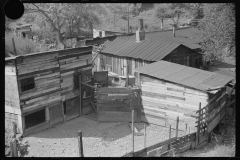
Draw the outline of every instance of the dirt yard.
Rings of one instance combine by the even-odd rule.
[[[81,130],[83,134],[83,151],[85,157],[118,157],[122,156],[127,153],[132,151],[132,138],[131,129],[128,123],[114,122],[101,122],[99,123],[96,121],[82,117],[78,117],[63,124],[60,124],[55,127],[41,132],[36,134],[30,135],[24,138],[22,142],[28,141],[29,145],[27,157],[79,157],[77,135],[77,131]],[[154,125],[148,125],[147,128],[147,146],[155,144],[168,139],[169,133],[169,129],[167,128]],[[144,136],[135,136],[135,151],[143,149],[144,141]],[[180,131],[178,136],[183,136],[184,133]],[[172,131],[172,137],[175,136],[175,131]],[[144,132],[143,126],[140,132]]]

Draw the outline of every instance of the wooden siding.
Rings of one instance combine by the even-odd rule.
[[[60,85],[60,76],[58,58],[58,53],[53,52],[52,54],[38,55],[34,56],[24,57],[20,60],[17,60],[17,69],[19,77],[18,82],[18,84],[20,91],[21,108],[23,108],[23,112],[36,109],[44,105],[58,101],[62,100],[61,99],[60,94],[61,96]],[[20,80],[25,79],[25,78],[34,77],[35,88],[28,91],[21,92],[21,87]]]
[[[146,61],[144,61],[140,59],[136,59],[127,57],[123,57],[109,54],[100,53],[96,59],[100,59],[95,61],[96,66],[98,66],[98,62],[99,64],[100,62],[98,71],[102,71],[107,70],[117,74],[117,75],[122,76],[126,76],[127,70],[127,62],[129,66],[129,75],[133,75],[134,77],[134,69],[141,66],[151,63],[152,62]],[[111,62],[107,61],[108,59],[112,61]]]
[[[137,90],[129,92],[129,90],[122,91],[120,90],[124,90],[121,88],[102,88],[106,91],[98,91],[97,96],[97,113],[98,121],[114,121],[131,122],[132,120],[132,110],[135,110],[134,116],[135,122],[140,122],[141,118],[141,114],[140,95],[140,90]]]
[[[56,103],[61,104],[59,107],[62,108],[62,102],[75,97],[79,100],[79,90],[82,88],[74,88],[74,75],[83,75],[92,73],[92,69],[91,62],[92,60],[91,47],[84,47],[82,48],[78,48],[56,51],[26,56],[19,57],[15,58],[16,66],[15,68],[14,62],[9,62],[5,64],[5,89],[6,95],[5,97],[6,101],[5,105],[8,111],[13,111],[14,113],[18,113],[20,111],[11,109],[10,107],[18,107],[23,114],[29,113],[39,109],[46,106],[46,123],[50,123],[51,118],[48,106]],[[28,78],[34,78],[34,88],[25,91],[21,91],[21,80],[25,79]],[[24,130],[24,117],[17,121],[23,125],[20,129]],[[61,118],[60,110],[64,115],[63,109],[58,109],[58,114]],[[78,110],[80,106],[79,103],[76,103]],[[87,103],[83,103],[83,105]]]
[[[174,122],[178,116],[181,123],[180,128],[184,129],[185,123],[189,123],[187,124],[194,127],[196,119],[197,115],[196,112],[199,107],[200,102],[202,107],[206,106],[208,103],[208,94],[200,91],[185,87],[175,84],[161,80],[157,79],[141,74],[140,78],[141,82],[142,96],[143,111],[142,120],[144,121],[148,121],[148,119],[153,123],[166,126]]]
[[[170,54],[163,58],[163,60],[169,61],[171,62],[180,64],[193,67],[200,67],[195,64],[195,59],[200,59],[202,58],[201,54],[200,54],[194,50],[193,50],[181,45],[182,46],[180,46],[171,52]]]

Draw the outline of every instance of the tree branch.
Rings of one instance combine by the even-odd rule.
[[[33,3],[32,5],[36,7],[38,11],[42,13],[47,19],[55,30],[57,30],[59,29],[55,27],[54,24],[53,20],[46,14],[44,10],[40,9],[38,6]]]

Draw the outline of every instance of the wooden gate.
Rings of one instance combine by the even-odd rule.
[[[130,89],[124,88],[102,88],[98,90],[97,95],[97,115],[98,121],[109,121],[114,122],[112,121],[119,122],[131,122],[132,120],[132,110],[135,110],[135,114],[134,116],[135,122],[140,122],[141,120],[141,106],[138,100],[138,99],[137,92],[134,93],[134,91]]]
[[[66,100],[66,120],[69,120],[74,118],[78,116],[79,116],[79,97],[76,97]]]
[[[63,121],[62,107],[60,102],[54,104],[50,106],[49,106],[50,122],[50,126],[53,126],[59,123],[62,123]]]

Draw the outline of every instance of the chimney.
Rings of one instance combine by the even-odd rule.
[[[139,27],[137,31],[136,32],[136,42],[140,42],[145,39],[145,33],[143,25],[143,19],[139,19],[138,23],[139,21]]]

